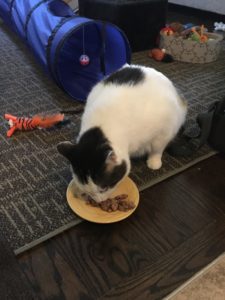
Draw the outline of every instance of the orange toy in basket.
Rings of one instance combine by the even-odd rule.
[[[64,120],[64,114],[58,113],[59,114],[47,115],[36,115],[31,118],[25,117],[16,117],[12,115],[8,114],[5,114],[5,119],[9,121],[10,128],[7,132],[7,137],[11,137],[16,130],[23,130],[25,131],[32,130],[35,128],[48,128]]]
[[[155,48],[151,49],[148,53],[148,56],[152,58],[157,61],[162,62],[173,62],[173,57],[169,54],[167,54],[165,49]]]

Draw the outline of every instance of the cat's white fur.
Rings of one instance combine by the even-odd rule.
[[[93,127],[98,126],[101,128],[107,138],[110,142],[116,156],[117,163],[125,160],[128,166],[127,175],[130,171],[130,157],[140,155],[146,152],[150,153],[147,160],[148,167],[154,170],[159,169],[162,164],[161,159],[163,151],[170,141],[174,138],[181,126],[184,122],[187,110],[186,106],[180,97],[171,81],[161,73],[152,68],[137,66],[142,69],[146,77],[145,81],[133,86],[125,85],[105,84],[100,82],[93,88],[88,97],[84,113],[82,119],[80,133],[78,139],[84,132]],[[94,191],[93,196],[98,191],[93,182],[89,182],[89,190]],[[100,194],[93,198],[101,202],[106,195]]]

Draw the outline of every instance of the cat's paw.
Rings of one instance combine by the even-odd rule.
[[[155,170],[160,169],[162,165],[162,162],[160,157],[156,156],[152,157],[150,157],[147,161],[147,165],[150,169]]]

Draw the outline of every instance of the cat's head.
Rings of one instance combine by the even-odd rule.
[[[129,167],[126,161],[119,159],[100,128],[96,127],[85,132],[80,138],[77,144],[73,144],[70,142],[61,142],[57,147],[59,152],[63,155],[70,161],[74,178],[77,188],[80,193],[84,193],[92,197],[96,202],[100,202],[106,200],[120,181],[127,175]]]

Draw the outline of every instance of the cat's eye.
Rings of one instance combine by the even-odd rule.
[[[108,187],[106,187],[101,189],[100,188],[99,192],[102,193],[106,192],[108,189]]]

